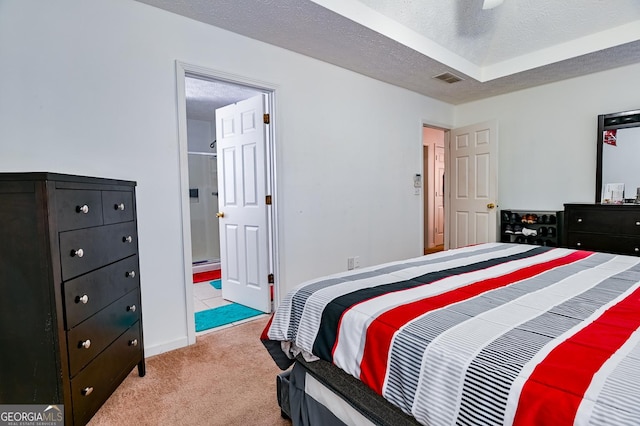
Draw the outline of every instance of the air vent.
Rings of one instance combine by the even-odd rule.
[[[451,84],[464,80],[464,79],[458,76],[448,72],[447,72],[440,74],[433,77],[433,78],[438,79],[445,82],[449,84]]]

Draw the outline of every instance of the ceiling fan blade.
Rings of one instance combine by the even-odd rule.
[[[486,10],[495,8],[503,3],[503,0],[484,0],[483,6],[482,9]]]

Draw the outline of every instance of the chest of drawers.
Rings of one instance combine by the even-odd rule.
[[[606,252],[635,255],[640,255],[640,205],[575,204],[565,204],[565,217],[566,243],[567,247]]]
[[[0,285],[3,291],[0,300],[0,404],[64,404],[65,425],[85,425],[136,365],[141,378],[145,373],[143,342],[135,194],[135,182],[48,173],[0,173]]]

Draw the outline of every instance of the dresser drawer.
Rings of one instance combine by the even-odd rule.
[[[86,424],[91,417],[110,395],[120,382],[142,358],[140,323],[138,322],[121,335],[117,340],[99,355],[83,370],[77,376],[71,380],[71,386],[74,424]],[[135,345],[131,344],[135,341]]]
[[[572,231],[611,234],[636,235],[640,236],[640,209],[628,210],[621,209],[616,206],[608,206],[596,209],[582,208],[575,208],[567,209],[566,214],[566,225],[568,233]]]
[[[601,210],[581,209],[575,208],[577,209],[570,209],[565,212],[566,219],[565,220],[567,232],[578,231],[578,232],[585,231],[599,233],[618,233],[618,221],[617,217],[612,217],[608,215],[606,211]]]
[[[640,255],[640,237],[636,237],[614,236],[602,234],[570,232],[567,235],[567,247],[569,248],[625,254],[636,255]]]
[[[65,309],[65,329],[69,330],[79,323],[132,290],[139,287],[139,275],[138,256],[135,255],[66,282],[63,285],[63,290]]]
[[[88,227],[102,225],[102,198],[101,191],[91,190],[81,190],[59,189],[56,192],[56,209],[59,231],[84,228]]]
[[[129,191],[103,191],[102,196],[103,216],[105,224],[109,224],[123,222],[132,221],[134,217],[133,193]]]
[[[137,238],[135,221],[123,223],[63,232],[59,234],[62,277],[64,281],[137,253]]]
[[[636,236],[640,237],[640,212],[630,211],[620,212],[623,213],[619,215],[619,221],[620,233],[626,235]]]
[[[140,306],[138,292],[132,291],[67,332],[67,337],[69,357],[70,377],[74,376],[92,359],[110,344],[128,328],[139,320]]]

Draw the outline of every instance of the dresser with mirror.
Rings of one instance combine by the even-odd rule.
[[[566,247],[589,250],[625,254],[640,255],[640,170],[640,109],[601,115],[598,116],[597,152],[595,203],[575,203],[565,204],[565,240]],[[624,188],[623,191],[613,189]]]

